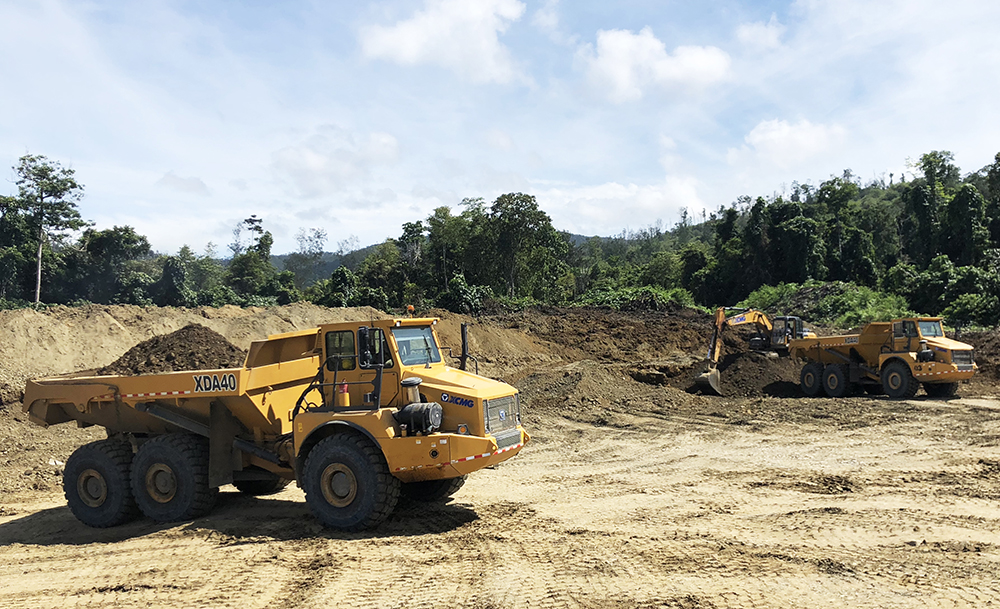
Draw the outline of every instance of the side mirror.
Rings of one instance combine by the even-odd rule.
[[[362,326],[357,329],[358,340],[359,365],[363,368],[371,367],[372,363],[372,358],[371,339],[370,328]]]

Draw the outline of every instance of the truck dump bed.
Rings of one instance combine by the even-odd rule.
[[[114,432],[157,434],[174,430],[170,424],[143,411],[147,404],[158,404],[197,422],[208,424],[212,402],[222,404],[249,431],[256,435],[275,436],[291,431],[287,406],[275,410],[275,405],[293,403],[316,373],[320,356],[317,346],[317,330],[309,330],[278,335],[252,343],[243,368],[181,371],[139,376],[58,377],[28,381],[25,389],[24,410],[35,423],[47,426],[76,420],[81,426],[101,425]]]

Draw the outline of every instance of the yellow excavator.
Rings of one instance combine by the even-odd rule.
[[[723,344],[722,337],[723,331],[728,327],[754,323],[759,331],[749,339],[750,350],[761,352],[774,352],[780,355],[787,355],[789,341],[796,338],[808,338],[817,336],[813,331],[805,328],[801,318],[794,316],[780,316],[771,318],[761,311],[751,308],[718,307],[714,316],[714,329],[707,356],[708,370],[695,378],[696,384],[718,395],[722,395],[718,362],[720,358]]]

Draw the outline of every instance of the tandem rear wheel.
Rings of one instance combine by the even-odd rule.
[[[130,486],[130,471],[133,459],[132,448],[127,442],[109,439],[90,443],[77,448],[67,461],[63,476],[63,486],[68,505],[75,517],[86,525],[97,528],[104,528],[119,525],[134,519],[139,514]]]
[[[372,528],[386,520],[397,504],[400,491],[400,481],[391,474],[380,449],[366,438],[354,433],[339,433],[322,440],[310,451],[306,459],[302,480],[307,502],[317,519],[326,526],[345,531],[357,531]]]
[[[133,461],[131,471],[131,487],[136,503],[144,515],[158,522],[172,522],[188,520],[207,514],[214,506],[217,490],[210,487],[208,481],[209,445],[206,438],[184,433],[171,433],[154,438],[141,445]]]

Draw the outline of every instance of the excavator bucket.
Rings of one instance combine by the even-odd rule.
[[[701,387],[702,391],[709,391],[717,395],[722,396],[721,384],[720,382],[721,378],[718,368],[712,367],[707,371],[695,377],[695,383]]]

